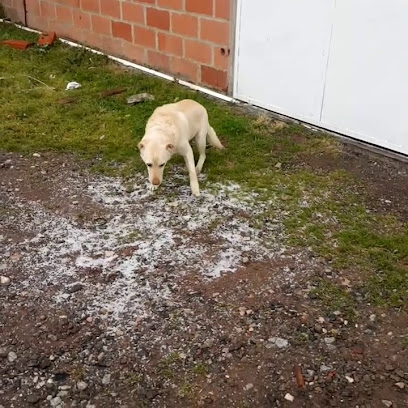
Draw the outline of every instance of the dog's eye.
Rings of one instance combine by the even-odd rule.
[[[150,163],[145,165],[149,166],[147,167],[152,167],[152,164]]]
[[[162,167],[160,168],[164,167],[165,163],[162,164],[158,167]]]

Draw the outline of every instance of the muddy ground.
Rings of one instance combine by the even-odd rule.
[[[327,314],[311,293],[315,277],[326,277],[347,286],[353,276],[345,277],[326,260],[315,257],[306,250],[287,247],[280,215],[260,226],[253,221],[266,203],[258,203],[254,194],[242,193],[237,185],[218,185],[207,188],[198,200],[191,199],[185,173],[168,175],[161,193],[153,195],[146,190],[144,178],[136,178],[131,185],[89,173],[86,166],[70,157],[44,154],[27,157],[7,153],[0,156],[1,191],[0,334],[0,407],[32,407],[358,407],[408,407],[408,355],[402,344],[407,332],[407,316],[404,311],[378,308],[364,302],[359,294],[350,289],[358,305],[358,320],[354,321],[342,310]],[[406,169],[349,152],[343,160],[336,163],[317,158],[307,158],[296,165],[325,172],[333,166],[346,168],[366,183],[370,201],[366,204],[374,211],[391,211],[407,219]],[[298,365],[303,375],[296,378],[294,371]]]

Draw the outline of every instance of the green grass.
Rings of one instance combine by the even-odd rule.
[[[404,307],[408,299],[408,227],[391,216],[374,215],[367,213],[358,180],[343,170],[317,174],[292,165],[300,155],[320,155],[335,157],[341,153],[341,147],[337,141],[321,133],[315,133],[296,125],[284,125],[265,116],[248,115],[231,105],[216,102],[186,88],[132,71],[126,71],[116,66],[104,57],[56,43],[52,48],[44,50],[34,47],[23,52],[0,46],[0,95],[2,106],[0,113],[0,149],[28,154],[37,151],[51,151],[69,153],[88,160],[94,171],[131,177],[138,171],[145,171],[137,151],[137,144],[143,134],[145,123],[156,106],[185,98],[193,98],[208,108],[211,123],[228,149],[221,152],[212,148],[208,153],[204,170],[209,182],[230,181],[240,183],[243,188],[258,191],[260,200],[268,200],[269,208],[257,221],[261,224],[265,218],[283,217],[288,235],[288,245],[309,247],[316,254],[330,260],[336,268],[353,269],[364,277],[365,283],[363,288],[368,300],[380,305]],[[36,41],[36,35],[22,31],[8,24],[0,24],[0,40],[12,38]],[[126,97],[139,92],[150,92],[157,99],[131,107],[126,104]],[[128,88],[124,94],[103,98],[99,95],[102,91],[119,87]],[[68,81],[78,81],[83,87],[74,91],[64,91]],[[335,298],[340,294],[335,290],[326,290],[323,301]],[[57,101],[67,97],[75,98],[75,103],[62,105]],[[175,158],[173,163],[181,163],[181,158]]]

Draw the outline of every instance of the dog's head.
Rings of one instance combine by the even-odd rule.
[[[175,148],[173,144],[169,143],[164,143],[160,141],[143,139],[138,145],[141,157],[148,169],[150,183],[154,186],[159,186],[162,182],[163,178],[163,174],[164,168],[166,164],[170,159],[174,153]]]

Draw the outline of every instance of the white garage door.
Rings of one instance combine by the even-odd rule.
[[[377,145],[408,155],[408,0],[238,0],[237,39],[234,96],[238,99]]]

